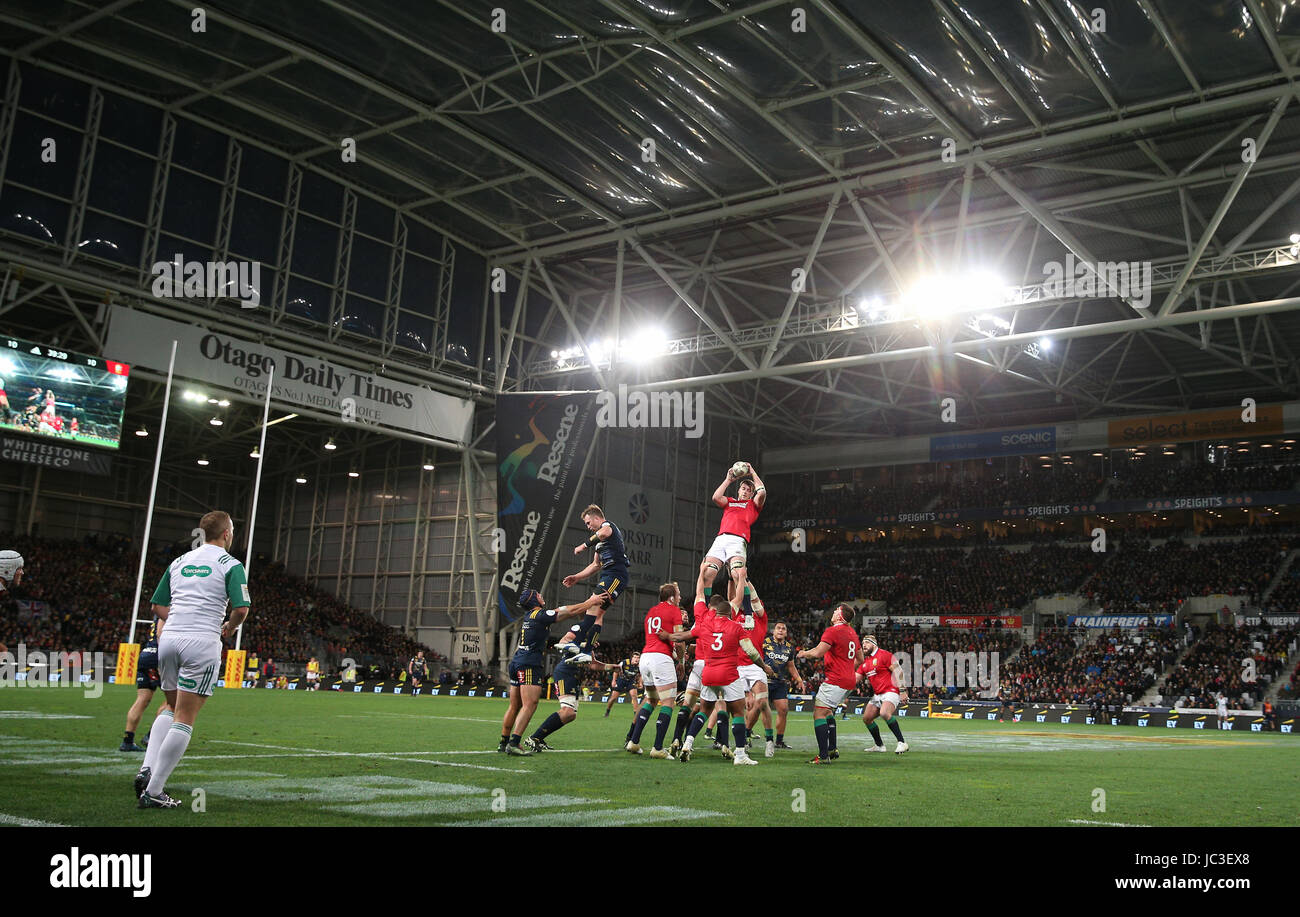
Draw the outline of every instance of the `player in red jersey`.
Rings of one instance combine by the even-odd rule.
[[[901,754],[909,750],[895,716],[896,709],[907,699],[905,672],[892,654],[879,647],[874,637],[869,635],[862,638],[862,662],[857,669],[857,680],[868,680],[874,695],[864,708],[863,721],[873,738],[874,745],[866,748],[867,752],[885,752],[885,748],[879,730],[873,721],[879,716],[883,718],[897,739],[896,753]]]
[[[809,763],[825,764],[838,756],[834,718],[835,709],[845,701],[849,693],[857,684],[855,668],[861,643],[850,623],[854,615],[854,609],[846,604],[839,604],[832,613],[831,626],[823,634],[818,646],[798,652],[799,659],[823,659],[825,679],[815,699],[814,724],[820,754]]]
[[[650,758],[663,759],[672,757],[671,752],[664,749],[663,745],[672,717],[678,678],[681,671],[685,647],[659,638],[659,632],[676,633],[685,629],[680,604],[680,589],[676,583],[665,583],[659,589],[659,602],[647,612],[644,623],[645,645],[640,656],[640,671],[647,698],[638,713],[627,747],[628,752],[639,753],[642,733],[657,704],[656,735]]]
[[[757,761],[749,757],[745,748],[744,702],[745,688],[737,664],[737,654],[742,651],[749,661],[761,665],[771,677],[774,673],[762,661],[761,655],[754,647],[742,625],[732,617],[733,605],[723,596],[713,596],[706,604],[702,592],[696,595],[695,610],[696,625],[689,631],[671,635],[661,632],[661,637],[674,641],[696,640],[697,652],[703,649],[707,652],[702,678],[701,700],[707,704],[724,701],[731,720],[736,746],[733,760],[735,765],[756,765]],[[704,725],[705,716],[700,712],[694,718],[679,757],[682,762],[690,761],[695,736]]]
[[[74,416],[69,420],[69,427],[71,435],[75,438],[79,433],[79,423],[78,418]]]
[[[747,692],[746,726],[747,734],[751,734],[756,721],[762,716],[765,729],[765,757],[775,757],[775,741],[771,714],[768,704],[768,684],[767,677],[761,666],[749,662],[742,654],[738,659],[741,677],[745,680]],[[743,602],[744,617],[742,623],[751,642],[757,647],[764,647],[768,624],[767,612],[752,583],[745,586]]]
[[[711,595],[712,584],[723,565],[729,566],[735,585],[736,603],[742,595],[747,578],[747,551],[752,524],[756,521],[766,499],[766,488],[751,463],[750,471],[753,481],[746,478],[739,485],[737,498],[729,499],[725,493],[734,479],[730,470],[712,496],[712,502],[723,510],[719,532],[701,564],[696,591],[708,600]]]

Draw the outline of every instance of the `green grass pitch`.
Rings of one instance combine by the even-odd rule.
[[[1100,823],[1161,826],[1300,825],[1300,745],[1291,736],[1089,726],[903,719],[909,753],[864,755],[867,733],[856,716],[839,722],[840,760],[821,768],[806,764],[816,748],[809,714],[791,714],[786,741],[796,748],[765,760],[756,741],[757,767],[734,767],[703,741],[690,764],[632,756],[620,749],[632,709],[623,703],[605,720],[602,703],[583,704],[578,720],[549,739],[557,751],[523,759],[495,754],[504,700],[219,689],[200,714],[190,748],[167,789],[188,805],[172,811],[137,811],[129,785],[142,756],[116,751],[134,688],[107,686],[99,699],[69,688],[0,688],[0,824],[114,825],[498,825],[760,825],[1067,826]],[[557,707],[551,702],[540,705],[533,728]],[[158,698],[141,725],[150,726]]]

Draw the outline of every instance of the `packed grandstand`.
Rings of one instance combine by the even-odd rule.
[[[1262,701],[1294,698],[1300,683],[1294,650],[1300,597],[1300,564],[1291,563],[1300,541],[1295,525],[1222,522],[1199,530],[1173,528],[1155,517],[1115,527],[1107,551],[1047,525],[1019,531],[990,528],[919,536],[904,527],[884,536],[836,531],[801,553],[770,542],[754,559],[752,575],[774,622],[785,621],[796,646],[815,646],[832,605],[847,600],[859,604],[873,623],[862,626],[892,650],[998,654],[1000,685],[921,683],[913,685],[913,698],[991,698],[1000,686],[1017,703],[1131,704],[1212,708],[1223,694],[1230,709],[1257,709]],[[397,680],[416,651],[423,649],[435,679],[475,684],[500,681],[494,666],[454,666],[440,654],[288,572],[282,564],[258,561],[251,576],[259,610],[244,629],[243,646],[254,656],[275,660],[280,673],[298,674],[313,655],[332,673],[352,658],[363,673]],[[3,538],[28,558],[24,584],[0,598],[0,641],[113,654],[126,636],[122,620],[102,612],[130,604],[138,555],[125,537],[93,535],[78,542],[13,536]],[[1161,476],[1137,466],[1104,481],[1057,467],[1025,470],[1019,480],[1001,483],[998,474],[981,481],[887,489],[841,488],[802,503],[828,513],[853,513],[877,506],[893,509],[939,502],[993,499],[1007,492],[1038,499],[1094,498],[1100,486],[1142,498],[1206,487],[1276,489],[1294,485],[1295,464],[1231,470],[1166,469]],[[1087,629],[1050,616],[1023,614],[1039,598],[1078,595],[1081,613],[1151,616],[1148,626]],[[602,657],[617,661],[640,649],[640,632],[634,622],[601,640]],[[1230,596],[1232,604],[1196,620],[1184,612],[1187,599]],[[184,545],[158,547],[148,559],[144,580],[152,583]],[[821,684],[820,662],[798,663],[810,693]],[[962,615],[976,626],[917,625],[918,616],[928,622]],[[598,693],[610,677],[588,671],[586,687]],[[1254,659],[1254,681],[1242,680],[1244,658]],[[1020,628],[996,617],[1021,616]],[[767,517],[779,520],[779,505]]]

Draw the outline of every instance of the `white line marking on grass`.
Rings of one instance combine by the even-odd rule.
[[[45,713],[37,711],[15,710],[0,711],[0,719],[90,719],[94,717],[86,715],[80,715]]]
[[[1124,827],[1151,827],[1148,825],[1133,824],[1082,819],[1066,819],[1067,822],[1075,824],[1099,826]]]
[[[387,817],[399,817],[441,815],[466,815],[476,812],[491,812],[498,799],[487,796],[469,798],[420,800],[405,800],[398,802],[382,802],[326,807],[328,811],[351,814]],[[507,810],[565,807],[604,803],[609,800],[552,795],[521,796],[511,796],[506,799]],[[551,816],[541,815],[536,817],[549,820]]]
[[[487,750],[457,750],[405,752],[391,752],[383,754],[395,757],[399,756],[422,755],[491,755],[500,753],[493,749]],[[540,754],[546,755],[556,753],[593,753],[622,751],[622,749],[604,748],[606,749],[551,749]]]
[[[69,827],[65,825],[0,813],[0,825],[7,825],[25,827]]]
[[[528,816],[498,818],[479,821],[470,820],[446,823],[443,827],[577,826],[612,826],[637,825],[649,822],[673,821],[714,817],[724,817],[724,813],[667,806],[646,806],[625,808],[601,811],[572,811],[561,813],[547,813]]]
[[[466,768],[501,772],[520,773],[527,772],[520,769],[468,764],[464,763],[439,761],[426,758],[405,757],[393,754],[368,752],[356,753],[257,743],[249,743],[226,740],[210,740],[215,744],[226,744],[247,747],[287,750],[296,754],[277,755],[223,756],[228,758],[243,757],[255,758],[268,757],[361,757],[385,760],[432,764],[437,766]],[[222,756],[188,756],[187,760],[212,759]]]
[[[392,717],[415,718],[426,720],[448,720],[500,724],[501,718],[492,719],[419,714],[413,713],[376,713],[367,715],[351,714],[337,714],[336,718],[357,718],[368,719],[374,716],[387,716]]]

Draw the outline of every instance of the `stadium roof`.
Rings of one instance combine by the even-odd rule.
[[[338,302],[325,320],[273,308],[258,315],[273,340],[338,347],[451,391],[607,388],[617,382],[708,389],[711,412],[753,426],[769,445],[939,430],[939,399],[957,399],[960,427],[1046,422],[1300,398],[1297,246],[1300,182],[1300,5],[1286,0],[903,0],[724,3],[705,0],[567,0],[563,4],[462,2],[275,3],[241,0],[207,4],[200,32],[187,2],[124,0],[104,4],[11,0],[0,13],[10,66],[4,129],[8,137],[18,103],[107,137],[113,118],[184,126],[165,149],[155,125],[148,153],[177,157],[194,127],[192,159],[215,155],[214,173],[232,188],[262,153],[288,165],[285,202],[333,199],[339,252],[350,256],[368,205],[381,204],[401,244],[420,227],[447,236],[462,253],[457,271],[506,270],[530,295],[439,296],[421,355],[399,343],[402,291],[391,292],[375,321],[351,323]],[[56,311],[74,340],[98,301],[144,295],[140,273],[76,251],[75,232],[43,246],[0,203],[0,251],[52,285],[30,297],[17,324],[39,331]],[[1149,264],[1149,289],[1056,290],[1043,284],[1070,255],[1077,261]],[[270,249],[281,254],[294,222],[270,210]],[[202,150],[208,130],[229,139],[225,148]],[[966,311],[921,318],[935,302]],[[340,155],[344,137],[356,141],[355,163]]]

